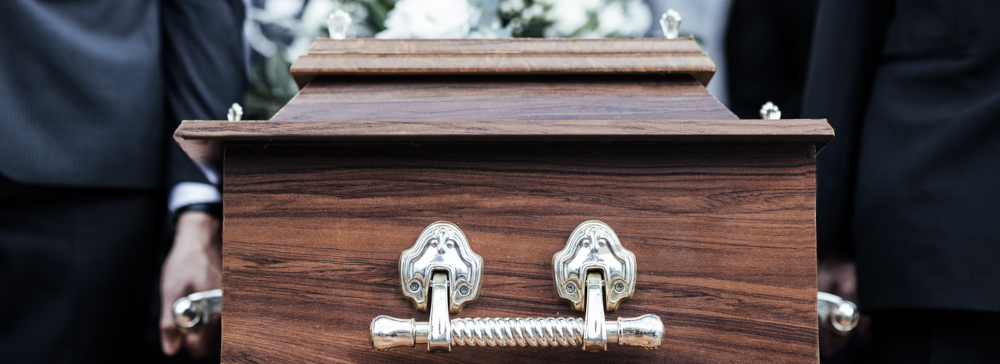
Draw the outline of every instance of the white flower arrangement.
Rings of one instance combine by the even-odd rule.
[[[386,29],[376,34],[374,38],[385,39],[442,39],[465,38],[470,32],[473,15],[473,9],[467,0],[400,0],[395,3],[394,9],[389,12],[384,24]]]
[[[289,62],[306,53],[314,38],[327,35],[326,22],[330,14],[337,10],[345,11],[353,20],[346,33],[346,38],[417,38],[421,39],[534,37],[573,38],[640,37],[650,28],[653,19],[648,5],[641,0],[307,0],[265,0],[262,7],[249,7],[250,22],[246,30],[248,41],[255,51],[267,57],[279,52]],[[281,34],[275,39],[274,28]]]
[[[266,120],[299,90],[288,72],[290,64],[298,57],[306,53],[316,38],[329,36],[327,21],[336,10],[348,13],[352,21],[344,34],[348,38],[491,38],[536,37],[575,38],[639,37],[646,33],[653,20],[649,7],[641,0],[265,0],[252,2],[245,27],[246,38],[253,52],[250,75],[254,88],[247,94],[246,107],[247,117]]]
[[[643,36],[653,23],[650,8],[641,0],[398,0],[385,21],[385,30],[376,34],[376,38],[418,38],[423,39],[450,38],[535,37],[561,38],[570,37],[580,38],[635,37]]]
[[[505,25],[512,25],[514,35],[524,37],[572,38],[640,37],[648,31],[652,23],[651,11],[648,5],[641,0],[501,0],[498,10]]]

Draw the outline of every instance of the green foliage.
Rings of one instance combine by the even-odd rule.
[[[389,11],[393,9],[395,4],[395,0],[359,0],[358,3],[365,7],[368,12],[368,16],[365,20],[369,27],[374,30],[375,33],[385,30],[384,23],[387,17]]]
[[[528,17],[523,12],[537,3],[541,5],[546,12],[552,7],[550,5],[532,0],[525,0],[521,1],[516,5],[512,5],[513,1],[509,0],[500,0],[500,7],[498,12],[502,27],[512,26],[513,30],[512,35],[515,38],[544,38],[544,30],[553,24],[540,14]]]
[[[244,108],[244,119],[251,120],[268,120],[284,106],[298,92],[298,88],[289,71],[290,65],[278,52],[266,60],[261,64],[251,66],[250,79],[252,87],[245,95]]]

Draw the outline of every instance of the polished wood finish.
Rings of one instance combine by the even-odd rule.
[[[298,121],[184,121],[175,133],[175,139],[193,160],[204,166],[220,166],[223,142],[267,141],[272,142],[381,142],[385,143],[478,142],[486,143],[535,142],[789,142],[814,142],[818,151],[835,136],[826,120],[746,120],[734,119],[730,120],[539,120],[516,122],[504,122],[469,120],[459,121],[362,121],[340,122]]]
[[[664,75],[583,76],[416,76],[322,77],[313,81],[270,120],[275,121],[376,121],[389,120],[412,121],[450,121],[469,120],[492,121],[577,120],[668,120],[691,119],[738,119],[689,75],[670,76]]]
[[[824,120],[793,119],[783,120],[738,120],[540,120],[527,122],[509,123],[486,121],[431,121],[423,122],[401,121],[327,122],[308,121],[304,122],[248,121],[235,122],[221,121],[184,121],[174,135],[183,141],[193,140],[243,141],[408,142],[513,142],[545,141],[560,142],[783,142],[789,141],[823,143],[832,139],[833,131]]]
[[[542,40],[320,40],[291,69],[303,90],[269,121],[185,121],[174,135],[186,152],[205,168],[223,169],[223,248],[224,282],[223,361],[229,363],[276,362],[619,362],[817,362],[815,226],[815,152],[834,136],[825,120],[739,120],[704,88],[716,68],[691,38],[686,39]],[[421,347],[374,353],[368,341],[370,320],[382,314],[425,321],[428,313],[414,311],[400,293],[398,257],[432,221],[447,220],[460,225],[485,264],[481,299],[454,317],[583,316],[556,298],[551,259],[579,223],[592,218],[607,222],[639,260],[635,297],[608,318],[658,314],[667,326],[662,348],[652,351],[612,346],[608,353],[584,353],[578,348],[455,348],[451,354],[429,354]]]
[[[715,71],[715,65],[700,49],[693,38],[667,39],[648,38],[644,39],[604,39],[582,40],[554,39],[441,40],[383,40],[361,39],[339,40],[320,39],[316,41],[308,54],[297,59],[290,70],[301,88],[315,77],[325,75],[393,75],[500,74],[504,75],[519,74],[567,74],[588,75],[611,74],[689,74],[706,86]]]
[[[200,164],[217,166],[221,160],[221,141],[271,140],[278,141],[468,142],[587,141],[607,142],[618,141],[652,142],[657,141],[737,141],[760,142],[804,141],[816,143],[819,149],[833,137],[833,129],[823,120],[740,120],[688,75],[621,75],[578,77],[465,76],[413,77],[406,76],[322,77],[312,82],[269,121],[184,121],[175,134],[175,140]]]
[[[304,143],[271,142],[231,143],[226,147],[224,190],[224,282],[223,361],[232,363],[275,362],[548,362],[816,362],[815,179],[814,144],[802,141],[779,143],[639,143],[424,144]],[[427,313],[414,310],[400,294],[398,258],[427,224],[441,219],[461,226],[485,264],[481,299],[453,317],[583,316],[558,300],[553,285],[551,256],[562,248],[577,223],[598,218],[613,227],[626,247],[638,256],[636,295],[608,318],[655,313],[662,318],[667,331],[661,349],[649,351],[612,345],[606,354],[584,353],[578,348],[456,348],[450,354],[429,354],[421,347],[373,353],[367,338],[369,321],[379,314],[427,320]]]

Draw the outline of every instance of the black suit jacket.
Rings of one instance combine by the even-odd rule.
[[[783,118],[798,118],[800,113],[818,0],[733,0],[726,34],[727,80],[713,80],[713,82],[728,82],[729,109],[742,119],[759,119],[759,110],[764,103],[771,100],[780,108]]]
[[[803,118],[827,118],[836,131],[836,138],[818,157],[818,241],[822,254],[852,255],[857,263],[860,307],[870,310],[918,308],[1000,311],[1000,169],[1000,21],[1000,2],[989,0],[829,0],[821,2],[803,108]]]
[[[18,182],[45,185],[114,188],[152,188],[181,181],[204,181],[204,177],[169,137],[181,119],[222,119],[231,103],[240,101],[245,83],[244,49],[241,32],[244,10],[241,0],[4,0],[0,2],[0,173]]]

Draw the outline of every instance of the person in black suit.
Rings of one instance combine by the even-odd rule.
[[[759,109],[770,100],[780,107],[783,118],[798,118],[800,113],[818,0],[732,0],[725,40],[726,63],[728,79],[712,82],[728,82],[728,108],[741,119],[759,119]]]
[[[147,362],[151,358],[145,348],[148,313],[159,269],[154,256],[168,208],[167,191],[172,191],[169,207],[175,214],[177,235],[162,272],[162,347],[167,354],[177,353],[181,346],[198,355],[217,349],[208,335],[183,337],[169,319],[169,303],[186,293],[221,287],[218,217],[211,212],[218,202],[218,192],[170,138],[180,119],[222,119],[228,106],[241,99],[245,81],[245,58],[241,31],[244,13],[241,0],[64,0],[60,1],[6,0],[0,2],[0,313],[0,361],[18,363],[116,362]]]
[[[1000,63],[1000,2],[989,0],[920,0],[916,1],[830,0],[821,2],[803,108],[803,118],[827,118],[836,131],[836,138],[818,157],[818,186],[817,219],[821,266],[842,265],[848,269],[820,269],[820,283],[832,289],[853,287],[856,266],[857,300],[862,312],[872,316],[873,362],[996,362],[995,342],[1000,342],[1000,263],[1000,182]]]

